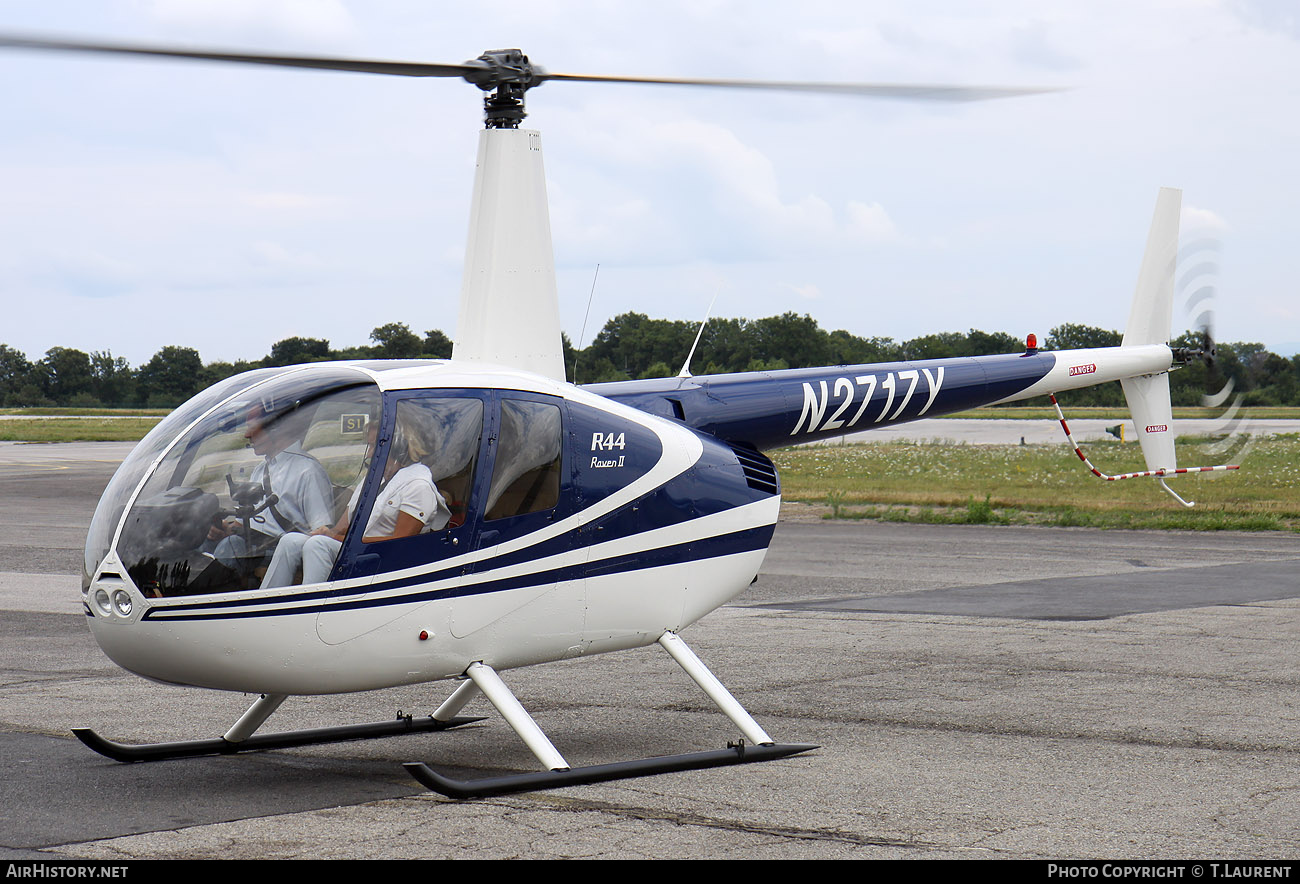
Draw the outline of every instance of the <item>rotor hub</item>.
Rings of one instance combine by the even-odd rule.
[[[1208,329],[1203,329],[1200,348],[1184,347],[1172,348],[1172,352],[1174,361],[1184,365],[1196,360],[1203,362],[1209,368],[1213,368],[1217,361],[1217,346]]]
[[[487,128],[517,128],[526,115],[524,98],[526,91],[544,81],[544,70],[531,64],[526,56],[519,49],[505,49],[485,52],[478,58],[464,63],[475,70],[464,74],[464,79],[486,92],[492,93],[484,98],[485,123]]]

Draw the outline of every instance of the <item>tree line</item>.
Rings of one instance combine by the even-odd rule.
[[[41,360],[31,362],[23,352],[0,342],[0,407],[64,406],[69,407],[133,407],[172,408],[224,378],[252,369],[327,360],[428,357],[449,359],[453,343],[441,330],[433,330],[420,337],[404,323],[388,323],[371,331],[371,345],[335,350],[326,339],[292,337],[276,342],[262,359],[204,363],[194,347],[164,346],[145,363],[133,369],[123,357],[115,357],[110,350],[86,352],[66,347],[52,347]]]
[[[420,335],[403,323],[391,322],[371,330],[370,345],[333,350],[327,339],[292,337],[276,342],[262,360],[204,363],[195,348],[164,346],[148,362],[134,368],[108,350],[90,352],[54,346],[38,361],[0,342],[0,405],[11,407],[51,406],[96,407],[174,407],[208,386],[231,375],[256,368],[326,360],[389,358],[450,358],[453,342],[439,329]],[[861,337],[844,330],[826,331],[810,316],[789,312],[761,319],[719,318],[707,322],[691,360],[691,372],[697,375],[1014,353],[1024,350],[1024,340],[1004,332],[941,332],[899,342],[890,337]],[[564,336],[565,365],[570,379],[580,384],[676,375],[700,330],[693,321],[656,319],[632,311],[611,318],[588,346],[578,351]],[[1216,391],[1231,377],[1250,405],[1300,405],[1300,355],[1286,359],[1255,343],[1218,344],[1218,362],[1212,370],[1197,362],[1171,375],[1174,405],[1199,405],[1203,393]],[[1049,350],[1118,346],[1122,336],[1118,331],[1067,323],[1052,329],[1040,345]],[[1068,400],[1073,405],[1123,405],[1123,396],[1117,382],[1070,393]],[[1200,337],[1189,332],[1172,342],[1173,346],[1199,347]]]

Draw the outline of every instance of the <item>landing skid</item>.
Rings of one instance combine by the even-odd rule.
[[[820,748],[812,744],[773,744],[748,746],[741,740],[725,749],[582,767],[568,770],[553,770],[464,781],[442,776],[423,763],[409,762],[403,765],[414,778],[429,789],[452,799],[479,798],[528,791],[534,791],[648,776],[652,775],[772,760]]]
[[[215,739],[143,744],[125,744],[106,739],[88,728],[73,728],[73,734],[90,749],[119,762],[138,762],[232,754],[254,751],[287,748],[444,730],[482,720],[478,717],[461,717],[443,721],[428,717],[399,716],[396,720],[354,725],[291,731],[247,737],[237,742],[224,737]]]
[[[230,754],[445,730],[482,720],[478,717],[461,717],[457,715],[470,700],[482,693],[547,769],[543,771],[462,781],[442,776],[423,763],[406,763],[405,768],[420,784],[447,797],[457,799],[483,797],[771,760],[817,749],[815,744],[776,744],[675,633],[667,632],[657,641],[741,731],[745,737],[725,749],[572,768],[491,667],[479,662],[469,665],[464,683],[430,716],[417,718],[399,713],[396,719],[382,722],[254,735],[255,731],[279,708],[286,695],[261,695],[222,738],[215,739],[132,745],[109,740],[84,727],[72,731],[90,749],[119,762],[140,762]]]
[[[406,770],[425,787],[453,799],[477,798],[648,776],[658,774],[772,760],[820,748],[812,744],[776,744],[676,634],[668,631],[657,641],[747,737],[749,744],[743,739],[725,749],[574,768],[565,760],[492,668],[476,662],[466,670],[467,679],[434,714],[435,718],[452,717],[475,696],[482,692],[548,770],[464,781],[444,777],[421,762],[404,763]]]

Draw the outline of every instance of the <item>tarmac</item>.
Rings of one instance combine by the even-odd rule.
[[[250,858],[1114,858],[1295,859],[1300,856],[1300,538],[1286,533],[1216,534],[827,522],[807,508],[787,505],[758,583],[683,633],[683,637],[777,741],[818,743],[815,752],[779,761],[487,799],[454,802],[423,790],[399,765],[417,759],[459,778],[537,769],[531,753],[482,700],[464,710],[487,720],[455,731],[227,757],[128,765],[96,756],[68,734],[82,725],[124,742],[203,738],[223,733],[252,698],[152,684],[118,669],[100,653],[83,622],[78,589],[83,537],[100,491],[130,444],[0,446],[0,677],[5,682],[0,721],[0,855],[13,859]],[[580,765],[719,748],[740,735],[661,650],[652,648],[506,672],[503,677],[569,760]],[[432,711],[451,687],[437,684],[355,695],[290,699],[265,730],[352,723]]]

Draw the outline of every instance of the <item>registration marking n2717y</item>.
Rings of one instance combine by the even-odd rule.
[[[926,368],[884,373],[883,381],[875,374],[835,378],[832,384],[822,379],[817,386],[806,382],[802,384],[803,404],[800,416],[790,434],[795,436],[801,432],[822,432],[851,428],[859,423],[872,399],[877,386],[886,392],[884,402],[872,423],[896,420],[907,407],[916,391],[920,378],[924,376],[928,392],[927,401],[915,417],[921,417],[930,409],[943,383],[944,367],[939,365],[933,372]],[[908,382],[900,404],[894,409],[894,402],[901,382]],[[846,419],[846,414],[855,401],[860,402],[850,419]],[[826,413],[833,400],[839,404],[827,418]]]

